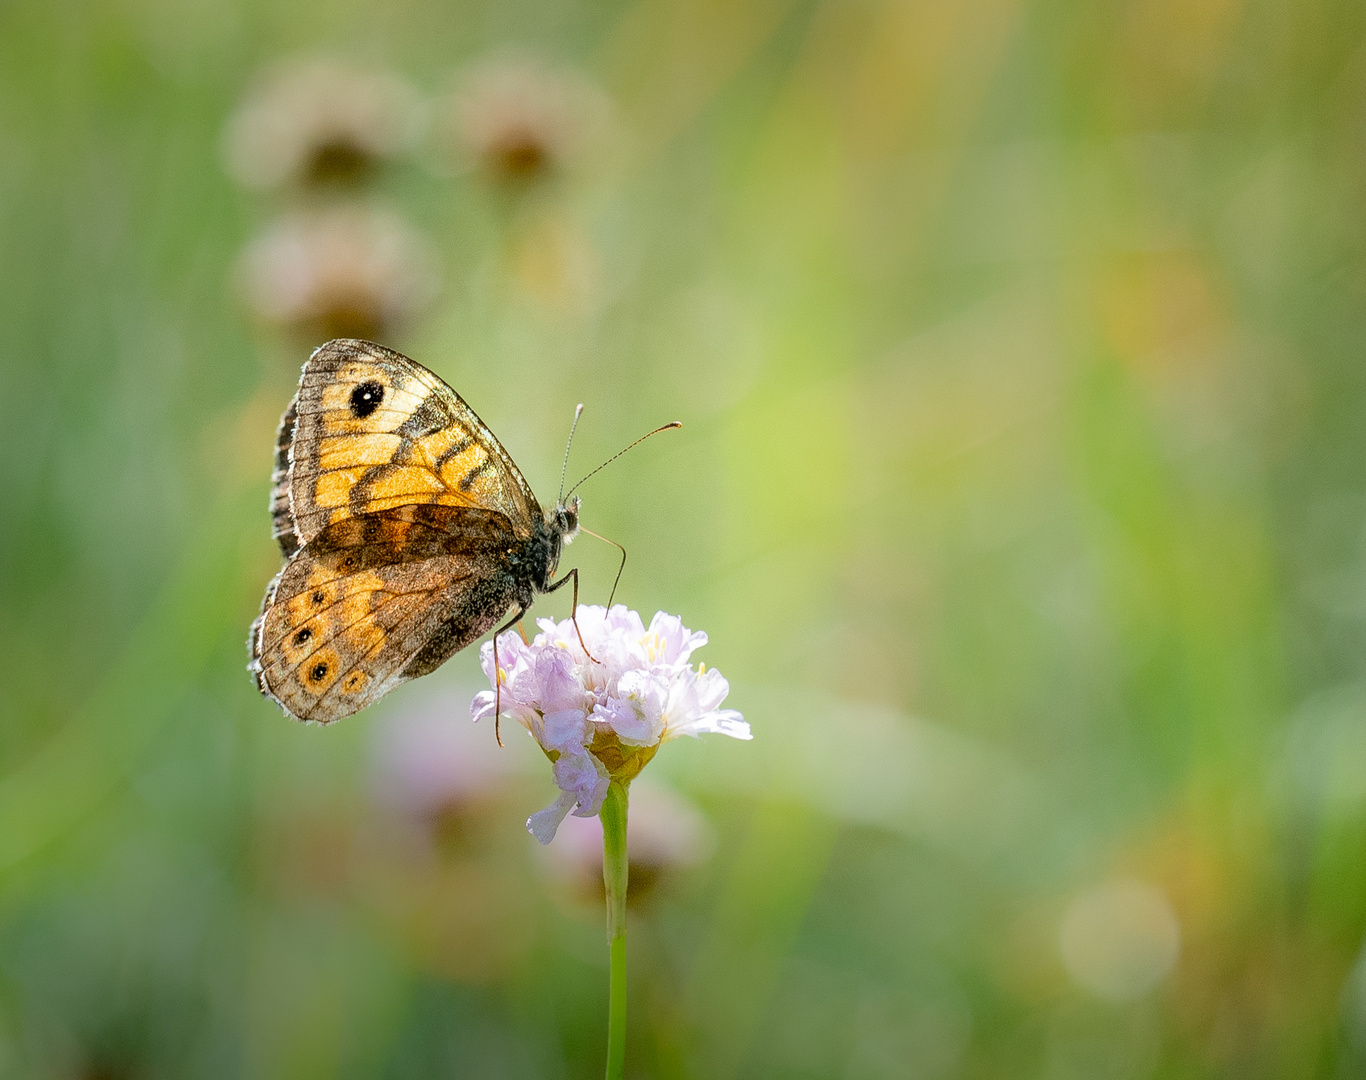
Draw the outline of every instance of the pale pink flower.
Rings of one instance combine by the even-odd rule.
[[[465,70],[454,93],[440,107],[445,137],[453,144],[458,157],[475,165],[496,183],[515,185],[543,180],[569,168],[585,165],[600,154],[611,127],[611,109],[604,94],[579,71],[549,63],[533,55],[504,53],[489,57]]]
[[[719,708],[730,688],[718,671],[690,666],[691,654],[708,641],[704,633],[687,630],[678,617],[658,612],[647,629],[638,613],[619,605],[609,609],[587,605],[577,608],[578,631],[573,620],[537,620],[541,631],[529,646],[513,632],[498,639],[499,670],[495,675],[492,641],[482,646],[481,663],[491,685],[502,689],[480,692],[471,705],[475,721],[494,715],[496,697],[501,698],[502,715],[522,723],[552,760],[560,798],[528,820],[528,829],[543,843],[548,843],[567,814],[585,817],[597,814],[611,779],[629,783],[663,742],[679,736],[712,732],[749,740],[751,731],[738,712]]]
[[[359,180],[385,161],[411,149],[423,131],[423,111],[418,93],[399,75],[361,62],[322,57],[278,64],[259,79],[231,119],[224,135],[224,154],[228,171],[245,186],[263,189],[292,185],[307,187],[326,182]]]
[[[238,266],[239,287],[251,311],[262,321],[298,330],[306,336],[321,340],[342,335],[378,339],[431,305],[440,289],[440,260],[433,243],[392,210],[370,202],[349,200],[285,213],[265,228],[245,249]]]

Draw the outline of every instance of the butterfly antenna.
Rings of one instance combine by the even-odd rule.
[[[557,499],[557,503],[562,503],[564,495],[564,486],[570,450],[572,442],[584,405],[580,402],[576,408],[575,414],[567,442],[562,467],[561,483],[559,489],[560,493]]]
[[[683,426],[680,421],[673,421],[645,434],[615,454],[585,476],[573,486],[565,497],[569,497],[588,479],[642,442],[658,433]]]

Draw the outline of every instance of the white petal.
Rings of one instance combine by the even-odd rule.
[[[656,671],[633,670],[625,672],[618,681],[614,697],[627,700],[646,721],[655,722],[663,716],[670,697],[670,687],[666,678]]]
[[[698,676],[696,684],[697,707],[706,712],[716,710],[729,694],[729,683],[715,668],[706,671]]]
[[[705,733],[721,734],[743,740],[751,740],[753,736],[748,723],[744,722],[740,713],[733,710],[719,710],[706,713],[677,725],[671,724],[666,733],[666,739],[684,735],[695,737]]]
[[[533,814],[527,819],[526,826],[529,832],[543,845],[547,845],[553,840],[559,826],[576,802],[572,793],[564,792],[554,803],[544,809]]]
[[[478,721],[493,716],[495,708],[495,692],[491,690],[476,694],[471,704],[471,714],[473,721]]]

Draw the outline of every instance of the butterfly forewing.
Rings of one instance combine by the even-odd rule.
[[[292,521],[276,532],[304,544],[329,524],[364,514],[416,503],[480,507],[504,514],[519,535],[528,535],[541,510],[525,481],[495,437],[456,393],[430,372],[400,354],[367,342],[339,339],[319,349],[306,364],[295,401],[289,453],[288,496]]]

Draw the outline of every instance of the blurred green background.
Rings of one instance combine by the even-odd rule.
[[[519,731],[501,753],[467,710],[480,681],[474,649],[333,729],[296,726],[257,694],[245,670],[245,632],[278,561],[266,508],[274,426],[309,351],[335,330],[366,330],[438,371],[489,421],[544,499],[553,494],[573,405],[587,403],[569,472],[579,475],[652,425],[683,421],[585,486],[583,521],[631,550],[619,599],[702,627],[756,740],[670,743],[635,788],[660,835],[637,849],[628,1074],[658,1078],[1347,1077],[1366,1073],[1366,7],[1343,0],[1056,0],[436,3],[7,0],[0,21],[0,1077],[592,1077],[602,1070],[607,958],[587,833],[540,850],[522,824],[554,794],[548,767]],[[615,552],[585,537],[569,550],[590,602],[605,602]]]

